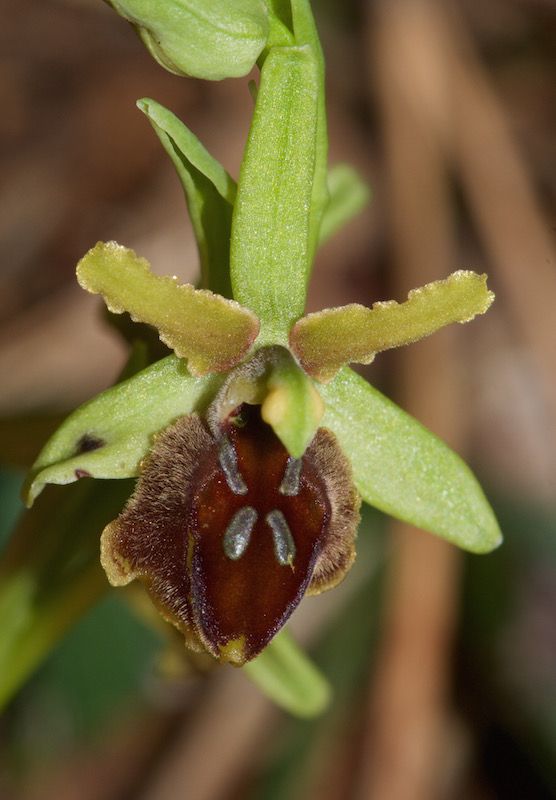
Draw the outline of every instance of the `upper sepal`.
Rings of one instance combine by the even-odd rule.
[[[319,93],[319,75],[311,47],[272,47],[262,68],[253,119],[242,163],[236,201],[234,207],[230,248],[230,266],[233,296],[256,313],[267,332],[267,342],[285,344],[290,326],[304,311],[310,263],[312,259],[310,244],[312,193],[315,171]]]

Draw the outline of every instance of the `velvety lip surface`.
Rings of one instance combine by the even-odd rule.
[[[303,459],[298,494],[288,497],[280,491],[288,460],[288,453],[269,426],[262,422],[258,407],[248,406],[242,427],[231,425],[228,431],[229,440],[237,455],[237,467],[248,489],[242,494],[233,492],[219,463],[217,445],[211,454],[206,455],[195,476],[197,487],[193,495],[189,527],[191,539],[191,605],[196,626],[207,647],[214,655],[226,657],[226,645],[233,644],[231,660],[243,661],[252,658],[266,645],[299,603],[310,581],[315,561],[322,548],[330,512],[325,485],[307,455]],[[257,514],[247,547],[238,559],[230,559],[224,551],[224,534],[235,514],[244,507],[254,508]],[[289,563],[282,564],[277,557],[272,529],[266,517],[273,511],[281,512],[291,533],[296,550]]]

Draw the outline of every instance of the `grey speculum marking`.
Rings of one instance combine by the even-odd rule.
[[[268,513],[265,519],[272,531],[275,555],[279,564],[284,566],[292,564],[295,556],[296,550],[294,540],[284,514],[280,510],[276,509]]]
[[[302,464],[302,460],[289,457],[287,461],[283,478],[278,491],[285,496],[295,496],[299,494],[300,488],[300,483]]]
[[[223,436],[221,442],[219,453],[219,462],[221,466],[228,485],[232,492],[237,495],[243,495],[247,493],[248,489],[238,467],[237,456],[234,447],[226,436]]]
[[[223,547],[225,555],[230,559],[235,561],[241,558],[245,551],[248,545],[258,516],[256,510],[250,506],[244,506],[237,511],[233,516],[225,531],[223,542]]]

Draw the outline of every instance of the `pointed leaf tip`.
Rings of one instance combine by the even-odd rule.
[[[259,324],[254,314],[237,303],[206,290],[197,290],[189,284],[179,285],[175,278],[160,277],[152,273],[147,260],[137,257],[133,251],[114,242],[98,243],[79,261],[77,275],[80,285],[89,292],[102,295],[110,311],[117,313],[128,311],[134,320],[152,325],[158,329],[161,340],[175,351],[179,357],[187,359],[190,372],[195,375],[226,371],[243,359],[258,334]]]
[[[219,162],[211,155],[193,133],[170,111],[152,99],[144,98],[137,102],[137,107],[146,115],[175,168],[183,188],[199,251],[201,271],[201,286],[227,297],[232,297],[229,264],[229,245],[231,233],[231,217],[236,194],[236,184]]]
[[[464,323],[485,312],[491,305],[495,295],[486,286],[487,277],[470,271],[460,270],[443,280],[436,281],[409,292],[407,301],[400,303],[393,301],[375,303],[371,308],[356,304],[326,310],[308,315],[297,322],[290,333],[290,346],[307,372],[321,381],[330,380],[342,366],[348,363],[370,363],[377,352],[411,343],[431,334],[442,327],[455,322]]]

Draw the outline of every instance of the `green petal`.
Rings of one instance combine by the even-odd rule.
[[[272,48],[264,63],[251,129],[242,165],[233,219],[230,259],[233,294],[235,299],[255,312],[266,329],[266,343],[286,344],[290,325],[304,312],[308,267],[310,262],[309,239],[311,200],[315,163],[317,112],[319,89],[318,73],[310,47],[295,48]]]
[[[352,371],[344,367],[334,380],[320,388],[326,407],[323,425],[335,433],[352,464],[356,486],[366,502],[393,516],[436,534],[467,550],[478,553],[491,551],[501,543],[501,534],[495,517],[475,477],[465,463],[437,437]]]
[[[297,717],[313,717],[323,712],[330,701],[330,686],[324,677],[296,644],[287,630],[281,630],[261,654],[242,668],[244,672],[261,690],[265,694],[278,705]]]
[[[358,175],[354,168],[346,164],[338,164],[329,171],[328,178],[329,200],[325,208],[320,231],[319,244],[323,244],[363,209],[370,199],[370,192],[369,188]]]
[[[166,69],[176,74],[213,80],[246,75],[253,67],[266,42],[269,30],[266,7],[261,0],[139,0],[107,0],[118,13],[135,25],[142,40],[153,57]]]
[[[147,98],[137,101],[138,108],[146,114],[176,169],[184,191],[200,255],[202,287],[227,297],[232,297],[229,271],[229,247],[232,213],[236,192],[236,184],[222,166],[210,155],[192,132],[171,112],[153,100]]]
[[[227,370],[239,362],[246,354],[257,335],[259,326],[256,318],[249,310],[242,308],[236,303],[206,290],[196,290],[192,285],[178,285],[176,279],[153,275],[146,260],[137,257],[134,252],[113,242],[99,243],[78,263],[77,275],[80,285],[90,292],[102,294],[110,311],[117,313],[128,311],[135,321],[145,322],[158,328],[161,340],[175,351],[176,355],[187,359],[190,372],[197,375]]]
[[[64,484],[71,483],[80,477],[113,478],[135,477],[138,473],[140,462],[151,446],[153,435],[179,417],[208,403],[222,382],[220,376],[192,377],[179,359],[172,355],[156,363],[129,379],[107,390],[73,412],[48,442],[37,459],[27,483],[26,500],[30,506],[47,483]]]
[[[320,380],[329,380],[342,365],[349,363],[370,363],[377,352],[413,342],[434,332],[445,325],[456,322],[464,323],[485,312],[495,297],[486,287],[486,276],[469,271],[458,271],[446,279],[431,283],[410,292],[407,301],[399,304],[393,301],[375,303],[371,309],[355,304],[310,314],[297,322],[290,335],[291,347],[306,371]]]

